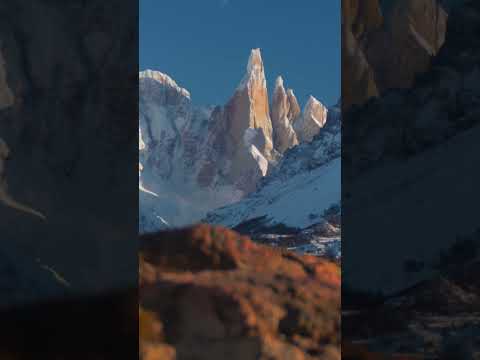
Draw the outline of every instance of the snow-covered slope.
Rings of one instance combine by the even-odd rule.
[[[220,224],[230,227],[236,227],[244,223],[257,219],[265,227],[272,227],[280,225],[290,228],[303,229],[322,222],[325,213],[334,205],[339,205],[341,193],[340,122],[339,108],[332,108],[327,124],[314,139],[311,143],[301,144],[286,152],[284,157],[276,169],[272,171],[270,175],[264,178],[258,190],[239,202],[214,211],[208,214],[206,221],[211,223]]]
[[[289,227],[302,229],[319,222],[324,212],[332,205],[339,202],[340,198],[341,166],[340,158],[339,156],[326,164],[310,171],[300,172],[285,180],[278,178],[268,182],[257,191],[235,204],[216,210],[207,217],[208,222],[225,225],[233,228],[244,222],[257,218],[264,218],[263,225],[268,226],[282,224]]]

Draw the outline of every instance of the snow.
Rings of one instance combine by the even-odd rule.
[[[190,93],[185,89],[181,87],[168,75],[161,72],[148,69],[143,71],[139,72],[139,79],[145,78],[149,78],[157,81],[163,84],[175,89],[180,93],[189,99],[190,99]]]
[[[270,163],[255,145],[255,140],[262,134],[260,129],[247,128],[242,136],[245,149],[255,162],[264,178],[257,191],[245,198],[245,193],[223,178],[221,172],[211,172],[213,179],[208,178],[209,166],[218,161],[223,161],[221,169],[229,169],[229,159],[222,159],[212,147],[215,141],[211,134],[212,128],[218,127],[212,116],[213,107],[198,107],[191,104],[189,92],[181,87],[166,74],[150,70],[139,73],[140,79],[146,79],[140,85],[139,175],[140,232],[154,231],[162,228],[187,226],[204,219],[212,210],[220,223],[232,227],[246,220],[266,215],[270,224],[283,224],[287,226],[304,228],[320,221],[325,210],[340,201],[340,184],[339,131],[321,130],[325,133],[308,144],[303,144],[287,151],[280,162]],[[266,83],[260,49],[254,49],[250,56],[247,72],[241,83],[242,87],[258,86],[258,81]],[[320,102],[311,96],[309,103],[313,113]],[[283,79],[279,77],[276,85],[283,87]],[[199,181],[200,174],[208,181]],[[207,175],[202,175],[206,168]]]
[[[337,259],[341,258],[341,237],[321,237],[313,240],[309,243],[296,246],[288,248],[287,249],[303,254],[318,256],[325,256],[329,258]]]
[[[279,179],[268,183],[257,192],[237,203],[212,212],[206,220],[229,227],[234,227],[243,222],[264,216],[268,217],[268,225],[283,224],[290,227],[305,228],[318,222],[316,215],[320,216],[333,204],[340,202],[341,190],[341,161],[339,157],[330,162],[309,172],[301,172],[287,179]]]
[[[284,90],[284,82],[282,76],[278,76],[275,83],[275,88],[274,93],[278,91]]]
[[[322,221],[325,210],[336,204],[340,204],[341,182],[341,114],[339,108],[332,108],[328,115],[325,125],[317,136],[309,143],[304,143],[287,150],[277,166],[269,169],[269,175],[262,179],[257,190],[238,203],[227,206],[209,213],[206,218],[207,222],[233,227],[246,221],[258,218],[267,218],[266,226],[281,224],[291,227],[303,229]],[[252,131],[246,138],[254,136]]]
[[[144,188],[141,182],[139,182],[139,189],[140,191],[151,195],[155,197],[159,197],[157,196],[159,195],[149,190]]]
[[[266,159],[254,145],[250,145],[249,151],[258,165],[260,170],[262,174],[264,177],[267,173],[269,164],[267,160]]]

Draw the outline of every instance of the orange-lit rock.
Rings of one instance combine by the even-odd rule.
[[[202,225],[188,229],[147,235],[140,238],[140,300],[141,312],[148,315],[140,318],[140,329],[149,329],[140,340],[141,359],[147,359],[146,352],[157,352],[166,357],[174,351],[179,358],[216,359],[248,360],[261,358],[284,359],[287,353],[293,359],[340,359],[340,273],[338,265],[313,257],[305,257],[256,244],[230,230]],[[151,331],[162,328],[162,333]]]

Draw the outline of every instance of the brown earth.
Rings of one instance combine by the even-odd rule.
[[[140,358],[145,360],[162,359],[242,359],[340,359],[340,271],[338,265],[319,258],[298,255],[255,244],[248,238],[226,229],[204,225],[200,225],[189,229],[146,235],[140,238],[139,298]]]

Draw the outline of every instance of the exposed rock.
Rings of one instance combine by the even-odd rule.
[[[428,70],[433,56],[437,54],[444,42],[448,15],[441,5],[435,0],[410,0],[404,1],[394,0],[384,17],[378,0],[367,0],[365,1],[344,1],[342,9],[342,98],[344,109],[348,109],[352,104],[362,104],[370,98],[383,94],[389,89],[398,88],[408,88],[412,86],[416,76]]]
[[[271,140],[272,138],[272,128],[269,110],[269,101],[262,57],[259,49],[252,49],[247,67],[247,71],[245,75],[232,98],[227,105],[227,118],[229,122],[230,135],[234,138],[238,137],[238,133],[242,135],[247,128],[261,129],[261,137],[255,140],[254,145],[261,151],[264,156],[269,157],[269,154],[273,147]],[[238,132],[237,126],[240,127]]]
[[[167,75],[156,71],[147,70],[139,74],[140,90],[139,146],[140,162],[143,167],[139,180],[144,188],[157,195],[156,197],[142,192],[140,196],[140,215],[141,223],[164,228],[164,221],[174,226],[186,226],[200,220],[210,211],[236,202],[257,189],[264,177],[274,170],[285,152],[301,142],[310,142],[324,125],[329,112],[322,104],[312,97],[306,105],[304,117],[292,89],[285,90],[282,78],[278,79],[270,107],[268,97],[263,60],[259,49],[252,49],[245,75],[229,102],[224,106],[197,106],[192,104],[189,92]],[[141,232],[147,231],[142,227]]]
[[[254,359],[340,359],[340,274],[338,266],[331,262],[308,256],[304,257],[255,244],[248,239],[229,230],[203,225],[185,230],[147,235],[140,238],[140,271],[139,275],[140,295],[140,358],[145,359],[156,359],[175,358],[179,360],[192,357],[211,360],[228,358],[245,360]]]
[[[271,117],[273,129],[273,140],[275,149],[281,153],[290,148],[298,144],[297,136],[292,126],[293,122],[299,114],[299,110],[297,110],[298,104],[292,90],[289,90],[289,95],[285,90],[282,77],[280,75],[276,81],[275,87],[272,100],[271,113]]]
[[[292,123],[296,121],[301,113],[301,109],[297,99],[292,89],[287,89],[287,94],[289,105],[289,111],[287,116],[290,120],[291,118]]]
[[[383,18],[378,0],[351,1],[347,0],[342,0],[342,103],[343,109],[347,109],[353,104],[361,104],[371,97],[377,96],[379,92],[375,79],[375,75],[373,70],[367,59],[364,51],[360,45],[359,39],[374,30],[381,27],[383,23]]]
[[[311,142],[300,144],[286,151],[280,161],[261,182],[256,190],[236,203],[208,212],[204,222],[230,227],[253,236],[257,239],[260,234],[268,237],[273,234],[286,235],[298,234],[315,224],[335,221],[326,211],[340,202],[341,166],[341,115],[339,106],[330,108],[326,124]],[[286,237],[282,237],[283,245],[287,245]],[[292,203],[297,204],[292,212]],[[294,247],[289,243],[287,247]],[[336,241],[340,240],[338,235]]]
[[[320,102],[312,96],[310,96],[304,108],[302,116],[294,123],[294,128],[300,143],[301,142],[308,142],[312,141],[313,137],[319,133],[321,128],[325,125],[327,118],[328,109]]]
[[[480,111],[480,88],[477,81],[480,80],[480,71],[476,65],[480,57],[477,50],[476,28],[469,19],[476,18],[480,13],[475,7],[465,7],[456,11],[450,18],[447,40],[441,50],[432,62],[432,67],[418,79],[411,90],[391,90],[383,96],[362,107],[357,107],[346,113],[350,124],[344,131],[345,159],[356,162],[355,171],[371,167],[390,156],[398,158],[406,158],[445,141],[456,134],[472,127],[478,122],[478,111]],[[355,169],[349,165],[347,169],[348,176],[355,176],[348,171]]]
[[[224,118],[227,128],[228,146],[233,149],[233,155],[228,176],[232,182],[238,179],[242,179],[240,184],[247,190],[252,190],[251,183],[255,183],[261,177],[255,177],[247,183],[245,175],[246,169],[251,169],[255,164],[252,153],[249,149],[251,145],[256,148],[264,158],[268,160],[272,159],[273,142],[272,141],[272,123],[270,118],[269,101],[263,64],[260,49],[252,49],[247,67],[246,73],[235,93],[225,107]],[[244,146],[246,133],[249,130],[249,138],[247,146]],[[222,138],[227,135],[221,134]]]
[[[381,93],[394,88],[410,88],[413,84],[416,76],[428,70],[432,59],[439,51],[445,40],[448,14],[436,0],[408,0],[406,1],[396,1],[386,20],[385,29],[376,33],[372,33],[367,39],[363,40],[363,45],[368,60],[374,70],[376,83]]]

